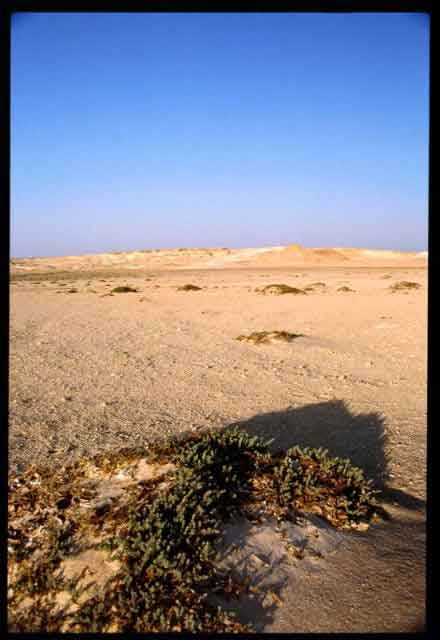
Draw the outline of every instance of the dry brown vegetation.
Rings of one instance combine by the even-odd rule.
[[[128,286],[117,286],[110,291],[113,293],[123,293],[134,292],[138,292],[138,290],[139,289]]]
[[[197,291],[202,290],[202,288],[198,286],[191,284],[186,284],[177,288],[178,291]]]
[[[404,281],[399,281],[401,282],[397,282],[389,287],[392,292],[401,291],[405,291],[418,289],[422,288],[420,284],[416,282]]]
[[[302,337],[302,334],[298,334],[292,333],[285,331],[280,331],[276,330],[274,331],[266,331],[254,332],[248,335],[241,335],[234,339],[238,341],[242,341],[251,343],[256,344],[266,344],[274,342],[292,342],[295,338]]]
[[[256,291],[264,295],[274,295],[295,294],[306,295],[306,292],[302,289],[301,289],[284,284],[271,284],[265,286],[261,288],[257,288]]]

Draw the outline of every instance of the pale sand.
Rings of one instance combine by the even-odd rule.
[[[393,520],[372,527],[366,534],[352,534],[326,560],[324,570],[288,580],[279,592],[285,603],[272,603],[268,610],[251,611],[263,631],[409,631],[422,624],[424,611],[425,540],[427,271],[426,256],[391,259],[364,257],[363,265],[347,257],[346,266],[317,263],[289,267],[275,262],[284,249],[245,256],[254,263],[251,269],[224,250],[223,258],[195,252],[193,270],[189,254],[171,271],[168,262],[178,262],[177,252],[156,260],[154,269],[146,263],[131,270],[136,261],[104,262],[96,257],[55,259],[27,262],[28,269],[12,268],[10,382],[10,467],[36,462],[55,464],[80,455],[141,443],[152,438],[199,427],[218,427],[234,423],[252,432],[275,439],[274,448],[297,444],[328,447],[332,453],[349,457],[378,482],[386,485],[385,504]],[[282,330],[304,335],[289,343],[253,345],[234,340],[237,336],[263,330]],[[305,295],[263,296],[254,291],[258,287],[279,282],[299,288],[318,282],[326,283]],[[388,286],[404,279],[422,284],[419,290],[391,293]],[[123,284],[139,287],[139,292],[102,297],[111,287]],[[201,291],[179,292],[176,287],[189,283],[203,287]],[[42,264],[55,267],[48,276],[37,274]],[[336,291],[344,285],[355,293]],[[79,293],[66,294],[73,285]],[[27,273],[16,281],[15,273]],[[208,260],[218,260],[210,269]]]

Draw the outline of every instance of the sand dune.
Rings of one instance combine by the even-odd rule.
[[[391,250],[374,250],[354,248],[304,248],[297,244],[285,246],[236,249],[218,248],[207,248],[156,250],[139,250],[124,252],[93,254],[78,256],[67,256],[15,259],[11,261],[11,272],[16,272],[58,269],[80,270],[105,268],[144,269],[153,268],[157,269],[202,268],[277,266],[284,267],[305,265],[310,266],[348,266],[352,264],[358,266],[419,266],[427,264],[428,252],[406,252]]]

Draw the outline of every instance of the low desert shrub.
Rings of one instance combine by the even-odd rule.
[[[407,281],[401,281],[394,284],[389,287],[392,292],[403,290],[412,290],[421,288],[421,285],[419,283]]]
[[[325,283],[321,282],[315,282],[317,283],[312,283],[303,288],[305,292],[315,292],[317,289],[323,291],[327,289],[327,285]]]
[[[111,293],[123,293],[134,292],[138,292],[138,289],[128,286],[117,286],[111,290]]]
[[[15,582],[11,586],[9,631],[102,632],[246,632],[250,629],[236,621],[233,615],[213,606],[206,598],[210,592],[238,595],[245,588],[229,574],[225,576],[215,569],[216,547],[224,523],[235,513],[251,514],[253,508],[281,519],[291,519],[291,510],[320,510],[320,515],[339,527],[369,516],[374,508],[374,490],[361,471],[345,460],[327,457],[327,451],[294,447],[285,454],[270,455],[267,442],[236,429],[189,435],[181,440],[174,438],[143,448],[133,448],[103,453],[90,460],[78,461],[53,473],[48,470],[31,470],[25,474],[26,481],[15,477],[10,485],[9,508],[13,516],[30,515],[43,538],[44,545],[30,532],[23,537],[35,546],[15,542],[15,559],[22,549],[25,556]],[[128,501],[113,513],[111,505],[99,518],[96,532],[106,532],[101,547],[119,562],[119,568],[101,589],[81,597],[88,587],[80,584],[80,575],[68,580],[56,572],[60,563],[95,520],[96,513],[86,517],[77,505],[95,495],[93,487],[83,484],[89,472],[107,474],[139,458],[148,459],[149,463],[173,462],[173,467],[167,475],[141,483],[131,490]],[[61,611],[53,606],[58,591],[70,592],[75,608]],[[18,528],[10,528],[9,537],[19,542],[23,532]],[[42,516],[48,508],[53,515],[53,525]],[[32,596],[34,605],[22,607],[23,600]],[[44,550],[32,558],[34,549]],[[28,520],[21,519],[25,532]]]
[[[202,289],[202,288],[192,284],[187,284],[177,288],[178,291],[198,291]]]
[[[297,294],[307,295],[304,290],[284,284],[271,284],[267,285],[260,289],[260,288],[256,289],[257,292],[267,295],[267,294],[272,295]]]
[[[248,335],[241,335],[234,339],[238,341],[243,341],[252,343],[257,344],[267,344],[273,342],[292,342],[295,338],[302,337],[302,334],[298,334],[292,333],[285,331],[261,331],[259,332],[254,332]]]
[[[90,601],[75,619],[76,625],[86,630],[91,621],[95,629],[103,629],[113,620],[117,620],[119,628],[125,631],[242,631],[247,629],[224,612],[217,610],[205,601],[204,591],[217,581],[212,561],[215,556],[214,544],[221,532],[220,524],[238,508],[244,490],[249,488],[249,481],[258,455],[266,452],[266,445],[260,440],[237,431],[206,434],[189,441],[177,452],[171,447],[172,458],[180,465],[170,490],[150,504],[134,503],[128,515],[128,530],[119,542],[115,555],[123,564],[123,570],[109,584],[104,594]],[[105,608],[99,605],[105,601]]]
[[[334,458],[328,456],[328,451],[323,449],[303,448],[296,446],[287,451],[276,470],[275,477],[279,501],[282,506],[290,505],[297,508],[303,508],[318,507],[318,511],[334,525],[355,522],[362,518],[368,518],[375,505],[374,497],[377,492],[373,489],[371,481],[366,479],[362,470],[353,466],[348,459]]]

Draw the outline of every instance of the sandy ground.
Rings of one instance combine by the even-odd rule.
[[[384,488],[383,502],[391,518],[362,533],[350,534],[330,553],[321,571],[298,570],[280,583],[280,601],[251,614],[259,629],[267,632],[364,631],[409,631],[424,627],[427,334],[427,271],[414,257],[405,264],[382,266],[379,258],[368,266],[351,263],[345,265],[302,264],[294,267],[259,263],[260,257],[253,254],[255,265],[229,269],[230,261],[204,255],[203,260],[217,259],[216,266],[192,269],[180,264],[174,269],[127,269],[127,263],[94,266],[80,261],[81,268],[68,270],[65,261],[49,272],[41,267],[12,269],[11,296],[9,467],[21,469],[31,462],[54,464],[107,449],[140,444],[152,438],[192,429],[237,424],[250,432],[275,439],[273,448],[285,448],[294,444],[327,447],[331,453],[351,458]],[[255,345],[234,340],[237,336],[263,330],[283,330],[303,335],[289,343]],[[254,290],[275,282],[301,288],[320,281],[307,295],[262,295]],[[421,283],[421,289],[391,293],[390,284],[403,280]],[[124,283],[140,289],[137,293],[105,294]],[[177,291],[179,286],[190,283],[203,288],[199,291]],[[337,291],[342,285],[355,291]]]

